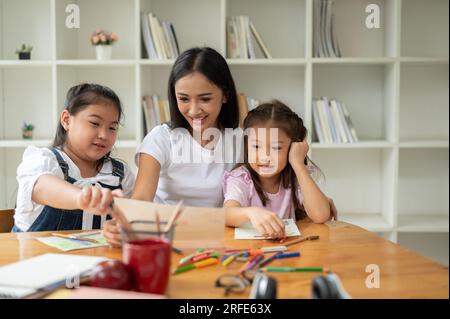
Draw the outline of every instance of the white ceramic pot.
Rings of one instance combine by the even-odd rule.
[[[96,56],[97,60],[110,60],[112,56],[112,45],[96,45]]]

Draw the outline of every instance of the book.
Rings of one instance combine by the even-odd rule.
[[[256,54],[255,52],[253,43],[251,35],[250,26],[250,20],[248,16],[244,16],[245,31],[246,35],[248,52],[248,56],[250,59],[254,59],[256,58]]]
[[[172,36],[172,39],[174,43],[176,50],[176,55],[177,57],[180,53],[180,50],[177,37],[176,34],[175,29],[172,23],[170,23],[170,27]]]
[[[313,15],[314,20],[313,27],[313,52],[315,57],[342,57],[338,42],[336,29],[335,16],[334,11],[333,13],[334,0],[314,0]]]
[[[323,128],[324,134],[325,139],[326,143],[332,143],[332,137],[329,124],[327,118],[325,107],[326,107],[324,101],[320,98],[317,102],[319,116],[322,128]]]
[[[348,141],[344,127],[344,123],[342,122],[341,121],[337,107],[337,105],[336,100],[332,99],[330,101],[330,108],[337,131],[339,137],[339,141],[344,143],[348,143],[350,141]]]
[[[154,14],[149,13],[148,16],[149,18],[151,31],[155,46],[156,52],[158,56],[158,59],[164,59],[164,53],[161,42],[159,34],[159,28],[157,19],[152,15]]]
[[[312,104],[313,118],[313,122],[314,130],[320,143],[326,143],[326,142],[322,128],[320,122],[319,113],[318,109],[317,100],[314,100]]]
[[[343,110],[342,109],[341,103],[338,101],[336,101],[336,103],[340,119],[341,123],[343,123],[343,126],[345,131],[346,139],[347,139],[349,143],[353,143],[354,141],[351,133],[346,121]]]
[[[146,52],[149,59],[157,59],[157,56],[153,42],[150,25],[149,19],[147,14],[143,13],[141,13],[141,18],[142,36],[144,43]]]
[[[54,254],[48,253],[13,263],[0,267],[0,297],[17,298],[24,298],[37,293],[46,291],[50,291],[65,285],[66,281],[76,276],[83,277],[89,275],[91,269],[100,262],[107,260],[108,258],[91,256],[60,254]]]
[[[342,102],[341,101],[342,110],[343,110],[346,121],[351,133],[352,138],[354,142],[358,142],[358,138],[356,132],[356,131],[351,120],[347,109],[344,103]]]
[[[44,298],[47,299],[163,299],[167,298],[164,295],[145,293],[133,291],[129,291],[116,289],[111,289],[101,288],[86,286],[82,286],[74,289],[59,289],[55,291],[49,295]]]
[[[339,140],[337,135],[335,123],[333,122],[333,118],[331,114],[330,106],[327,97],[323,97],[322,99],[324,102],[324,107],[326,114],[327,119],[331,134],[332,139],[332,143],[339,143]]]
[[[260,35],[257,31],[253,23],[250,20],[250,27],[251,31],[257,42],[260,48],[263,53],[264,57],[267,58],[271,59],[272,57],[266,45]]]

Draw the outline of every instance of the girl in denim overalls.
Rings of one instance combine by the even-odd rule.
[[[116,140],[118,127],[122,114],[121,102],[115,93],[109,88],[94,84],[82,84],[73,87],[68,91],[64,109],[61,114],[53,146],[49,148],[38,148],[31,145],[25,150],[22,161],[17,170],[17,178],[19,185],[13,232],[28,231],[41,231],[101,229],[104,221],[109,218],[110,206],[114,196],[130,196],[134,186],[134,176],[126,164],[110,157],[111,150]]]

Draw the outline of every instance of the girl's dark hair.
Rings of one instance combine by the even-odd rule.
[[[239,118],[237,96],[235,85],[229,68],[227,62],[218,52],[211,48],[207,47],[201,48],[192,48],[185,51],[179,55],[173,66],[169,77],[168,92],[168,99],[170,108],[171,122],[172,129],[181,127],[189,129],[190,125],[178,109],[175,91],[175,84],[179,79],[196,71],[201,73],[214,84],[221,89],[223,93],[227,98],[227,102],[223,104],[220,112],[218,116],[218,125],[220,129],[227,128],[236,128],[239,124]]]
[[[123,116],[122,104],[119,98],[113,90],[105,86],[97,84],[84,83],[72,87],[68,90],[63,109],[68,111],[71,116],[75,115],[86,108],[88,105],[97,104],[101,104],[112,105],[116,107],[119,114],[119,123]],[[52,146],[62,148],[66,142],[67,138],[67,133],[61,123],[58,123],[56,134]],[[100,159],[98,164],[101,165],[105,159],[109,158],[110,151],[104,158]]]
[[[244,130],[263,124],[264,125],[268,124],[273,127],[283,130],[289,136],[293,142],[298,141],[303,141],[307,135],[307,130],[301,118],[287,106],[278,100],[274,100],[270,102],[262,104],[250,111],[244,121]],[[306,217],[306,212],[304,208],[300,203],[297,194],[298,181],[295,173],[289,161],[286,166],[281,172],[281,179],[282,187],[291,189],[291,194],[294,206],[296,219],[298,220]],[[265,207],[269,199],[262,188],[259,176],[250,166],[248,158],[248,137],[246,133],[245,137],[244,160],[244,165],[250,173],[252,179],[257,193]],[[320,171],[318,167],[306,156],[304,163]]]

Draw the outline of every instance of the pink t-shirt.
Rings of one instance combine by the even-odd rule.
[[[254,206],[264,208],[274,212],[282,219],[286,219],[290,218],[295,220],[295,214],[294,205],[292,200],[291,189],[282,188],[281,182],[279,190],[276,194],[266,193],[269,200],[264,207],[257,193],[249,172],[244,166],[240,166],[232,171],[224,173],[223,187],[224,201],[230,200],[234,200],[240,203],[242,207]],[[303,202],[303,197],[300,188],[297,189],[297,195],[301,205]]]

